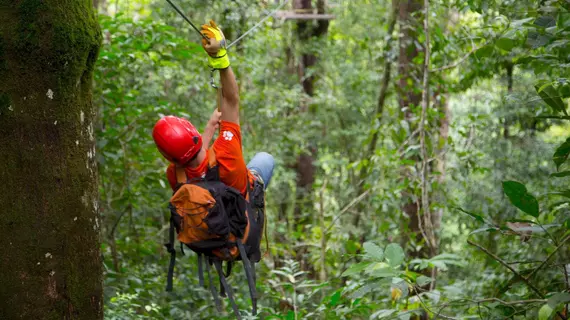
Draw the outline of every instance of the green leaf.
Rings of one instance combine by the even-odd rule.
[[[550,36],[533,31],[530,31],[527,36],[526,43],[526,44],[531,46],[533,48],[538,48],[544,46],[550,42],[551,38]]]
[[[330,297],[330,300],[329,305],[332,306],[336,306],[340,300],[341,296],[341,292],[342,291],[338,290]]]
[[[555,26],[556,26],[556,21],[554,17],[550,16],[540,16],[542,17],[538,17],[534,22],[534,26],[535,25],[545,28],[549,28]]]
[[[479,228],[469,233],[469,235],[475,234],[483,232],[486,232],[497,231],[501,229],[491,226],[487,226],[485,227]]]
[[[376,278],[388,278],[393,277],[398,275],[398,272],[384,263],[377,263],[371,266],[372,267],[367,268],[366,273]]]
[[[559,172],[550,174],[551,177],[563,177],[570,176],[570,171],[562,171],[564,172]]]
[[[517,27],[517,28],[524,25],[528,25],[528,23],[532,21],[533,18],[531,17],[532,18],[528,18],[517,20],[512,21],[511,24],[513,27]]]
[[[432,282],[433,280],[432,278],[421,275],[416,279],[416,283],[420,286],[424,286]]]
[[[544,304],[540,309],[538,314],[539,320],[548,320],[553,311],[553,310],[548,304]]]
[[[564,191],[553,192],[547,193],[550,195],[557,195],[562,196],[568,198],[570,198],[570,190],[562,190]]]
[[[393,309],[383,309],[377,311],[370,316],[370,319],[380,319],[389,317],[398,311],[399,310]]]
[[[538,202],[535,197],[528,193],[526,187],[522,184],[518,182],[514,181],[503,181],[503,188],[505,193],[508,197],[511,203],[518,208],[524,212],[529,214],[537,218],[539,214],[539,206]]]
[[[553,87],[552,83],[543,81],[539,81],[535,86],[536,91],[543,101],[552,108],[554,112],[561,112],[568,116],[566,110],[566,106],[564,102],[561,98],[557,90]]]
[[[570,138],[568,138],[565,142],[558,147],[553,156],[553,160],[556,165],[557,169],[557,171],[560,167],[567,159],[570,154]]]
[[[547,303],[549,307],[553,308],[551,309],[556,309],[557,306],[561,304],[570,302],[570,293],[556,293],[548,299]]]
[[[386,247],[385,254],[386,259],[388,263],[391,267],[397,267],[401,265],[404,260],[405,255],[403,250],[400,245],[399,245],[395,243],[391,243]]]
[[[377,245],[371,242],[365,242],[363,245],[366,256],[372,259],[373,260],[380,262],[383,260],[384,254],[383,250]]]
[[[349,295],[350,299],[355,299],[360,298],[366,294],[370,292],[377,287],[370,284],[368,284],[361,287],[356,290],[351,294]]]
[[[507,38],[500,38],[495,42],[495,46],[496,46],[501,49],[507,51],[511,51],[512,49],[515,45],[515,41],[511,39]]]
[[[493,54],[494,50],[494,49],[491,45],[487,45],[480,48],[475,51],[474,56],[477,58],[485,58],[489,57]]]
[[[480,215],[469,212],[461,208],[457,207],[456,209],[464,213],[469,215],[474,218],[478,221],[482,223],[484,223],[485,222],[482,216]]]
[[[360,273],[362,271],[372,264],[372,262],[364,261],[365,262],[361,262],[351,265],[346,271],[345,270],[341,276],[348,276]]]

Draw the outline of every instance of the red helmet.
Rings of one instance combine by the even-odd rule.
[[[202,138],[200,134],[192,124],[188,120],[173,116],[166,116],[157,121],[153,129],[153,138],[158,149],[165,158],[173,162],[181,164],[185,164],[194,158],[202,148]]]

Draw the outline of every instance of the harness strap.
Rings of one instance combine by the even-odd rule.
[[[256,281],[256,275],[255,262],[251,261],[250,261],[252,273],[253,279],[254,284]]]
[[[199,285],[202,287],[204,287],[204,283],[203,266],[203,256],[201,253],[197,253],[198,263],[198,267]]]
[[[235,302],[232,289],[227,282],[225,277],[224,276],[221,264],[221,260],[217,259],[214,260],[214,265],[218,273],[220,280],[221,285],[222,285],[227,293],[228,297],[230,301],[235,315],[238,320],[241,320],[241,317],[239,313],[239,310]]]
[[[175,229],[173,220],[171,217],[170,222],[169,239],[169,243],[165,244],[165,246],[170,254],[170,260],[167,277],[167,282],[166,291],[168,292],[172,291],[173,285],[173,274],[175,263],[176,255],[176,251],[174,248],[174,229]]]
[[[233,265],[233,262],[231,261],[227,261],[226,266],[226,273],[225,271],[224,275],[226,278],[230,276],[231,274],[232,269]]]
[[[255,286],[255,282],[252,270],[251,269],[252,265],[249,260],[242,242],[241,239],[237,239],[237,244],[244,267],[248,284],[252,305],[252,314],[255,316],[257,313],[257,295]]]
[[[218,312],[222,312],[222,305],[217,293],[213,284],[214,282],[213,278],[210,272],[210,266],[212,262],[210,258],[207,258],[205,262],[206,267],[206,271],[209,281],[209,288],[215,303]]]

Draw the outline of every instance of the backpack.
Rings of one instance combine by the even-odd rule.
[[[210,271],[212,264],[218,274],[220,283],[220,296],[228,296],[235,314],[240,319],[239,311],[233,297],[233,292],[226,279],[230,276],[233,262],[242,260],[251,298],[253,315],[257,314],[257,295],[255,285],[255,263],[260,261],[261,257],[260,245],[265,221],[264,186],[255,179],[252,186],[247,178],[246,198],[237,190],[220,181],[218,167],[213,150],[210,150],[208,167],[205,177],[201,179],[188,180],[183,168],[176,168],[177,186],[170,200],[169,207],[171,214],[170,220],[169,243],[164,244],[171,256],[168,270],[166,291],[172,291],[172,284],[176,253],[174,246],[174,231],[176,231],[182,255],[185,246],[198,254],[198,273],[200,286],[204,286],[203,266],[205,266],[211,292],[217,308],[221,312],[221,303],[213,284],[213,278]],[[222,263],[226,261],[226,273],[222,267]]]

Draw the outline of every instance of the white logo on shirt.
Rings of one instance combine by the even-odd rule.
[[[224,139],[228,141],[231,141],[234,135],[234,134],[229,131],[224,131],[223,134]]]

